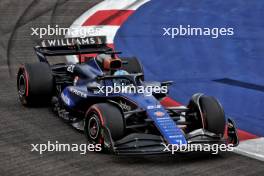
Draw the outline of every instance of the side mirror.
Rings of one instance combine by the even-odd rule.
[[[99,90],[100,84],[99,84],[95,82],[91,82],[87,84],[87,90],[90,91],[94,92]]]
[[[227,128],[228,142],[229,144],[233,144],[234,146],[238,146],[239,144],[239,140],[236,126],[234,121],[229,118],[227,120]]]

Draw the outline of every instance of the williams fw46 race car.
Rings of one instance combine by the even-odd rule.
[[[95,144],[100,144],[104,150],[116,154],[157,154],[166,153],[169,151],[164,149],[164,145],[175,144],[230,144],[238,145],[238,139],[234,122],[230,119],[226,119],[223,109],[219,103],[215,98],[198,93],[192,96],[187,106],[182,106],[168,107],[162,106],[161,101],[168,96],[166,92],[151,92],[151,94],[146,94],[143,92],[130,92],[128,93],[123,91],[106,93],[100,89],[107,87],[118,85],[127,85],[137,87],[168,87],[173,82],[169,81],[163,82],[145,81],[144,76],[143,68],[139,60],[133,57],[129,58],[120,58],[116,55],[121,53],[115,51],[106,45],[106,37],[102,36],[97,37],[77,38],[44,41],[41,46],[34,47],[36,53],[40,62],[25,64],[19,68],[17,76],[17,86],[19,98],[22,104],[28,107],[49,104],[57,115],[79,130],[83,131],[89,142]],[[73,62],[50,64],[57,59],[53,57],[48,59],[47,56],[59,56],[76,57],[77,62]]]

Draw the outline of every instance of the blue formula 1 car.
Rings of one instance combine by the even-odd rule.
[[[237,146],[238,140],[235,126],[233,121],[225,118],[224,112],[220,104],[215,98],[198,93],[193,96],[187,106],[175,106],[165,107],[160,103],[169,94],[165,91],[155,91],[161,88],[168,88],[172,81],[163,82],[145,81],[144,78],[143,67],[137,58],[121,58],[117,57],[118,53],[106,45],[106,37],[102,36],[97,37],[77,38],[72,38],[57,40],[47,40],[43,42],[41,46],[34,47],[40,62],[21,65],[18,71],[17,80],[17,86],[19,98],[22,104],[26,106],[33,106],[50,103],[55,113],[68,122],[74,127],[84,132],[89,142],[95,144],[101,144],[104,150],[117,154],[157,154],[169,152],[164,150],[164,144],[226,144],[231,143]],[[50,60],[46,56],[66,56],[76,57],[78,62],[72,62],[51,64],[55,59]],[[133,87],[134,92],[127,92],[123,90],[118,92],[108,92],[106,95],[106,87],[113,87],[118,85],[124,87]],[[139,87],[148,88],[152,88],[150,93],[140,92],[137,91]],[[223,137],[226,130],[227,132],[227,137]]]

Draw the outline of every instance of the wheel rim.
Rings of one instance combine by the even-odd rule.
[[[98,116],[95,114],[93,114],[89,120],[88,123],[88,133],[90,138],[93,139],[97,139],[99,135],[100,128],[98,120]]]
[[[23,97],[21,96],[25,95],[26,89],[26,82],[25,78],[23,74],[21,74],[19,78],[18,85],[18,92],[20,97]]]

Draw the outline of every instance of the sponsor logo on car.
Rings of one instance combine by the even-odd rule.
[[[69,90],[71,90],[69,91],[83,98],[87,98],[87,94],[74,88],[70,88]]]
[[[63,92],[61,95],[62,100],[68,105],[70,106],[71,105],[71,101],[70,100],[68,96],[67,98],[67,94],[66,96]]]
[[[130,111],[131,110],[131,106],[127,105],[126,102],[124,102],[120,101],[119,106],[120,104],[121,108],[127,111]]]
[[[161,108],[161,105],[151,105],[146,107],[148,108],[146,109],[157,109]]]
[[[51,39],[43,40],[42,42],[42,46],[44,47],[48,47],[65,46],[73,46],[77,44],[80,45],[88,45],[101,44],[105,43],[105,40],[107,40],[103,37],[87,37],[85,38],[73,38],[55,39]]]
[[[156,111],[154,114],[158,117],[162,117],[166,114],[165,113],[160,111]]]

